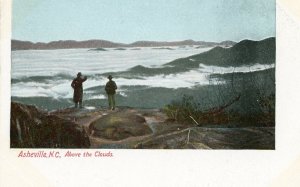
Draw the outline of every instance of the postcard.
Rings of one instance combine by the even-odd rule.
[[[191,175],[193,180],[187,181],[176,179],[169,183],[162,178],[162,182],[157,181],[147,185],[180,186],[199,186],[195,183],[196,175],[189,172],[199,172],[200,164],[208,169],[203,185],[222,186],[222,180],[212,181],[214,168],[220,164],[219,158],[224,158],[224,165],[220,171],[240,165],[238,171],[245,170],[250,167],[245,162],[255,162],[244,154],[249,154],[260,163],[265,166],[260,172],[266,172],[279,155],[281,142],[280,109],[278,86],[281,82],[279,74],[284,72],[281,52],[296,43],[283,41],[284,29],[278,28],[278,22],[285,17],[285,4],[276,5],[276,0],[254,1],[247,0],[239,1],[208,0],[118,1],[93,0],[83,1],[43,1],[39,0],[27,1],[13,0],[9,3],[1,3],[11,8],[8,31],[2,51],[10,55],[4,60],[10,65],[5,72],[1,64],[3,79],[10,92],[6,104],[10,109],[5,114],[8,125],[4,127],[8,141],[5,147],[11,157],[26,168],[25,163],[37,169],[33,175],[40,185],[63,186],[62,172],[68,171],[74,175],[66,177],[72,186],[79,184],[76,179],[81,176],[73,171],[83,168],[88,169],[104,164],[106,171],[100,173],[111,177],[96,179],[103,185],[124,184],[129,187],[137,184],[122,179],[116,183],[112,178],[115,169],[109,165],[124,165],[118,170],[124,172],[131,165],[139,172],[143,158],[148,159],[148,163],[142,164],[147,171],[152,166],[162,169],[155,174],[165,175],[171,167],[178,164],[178,170],[172,169],[171,174],[175,176],[181,175],[179,167],[190,171],[183,174],[184,179]],[[224,176],[224,186],[251,186],[254,174],[248,179],[246,175],[240,177],[239,181],[226,181],[235,174],[232,170]],[[194,160],[196,164],[189,170],[178,155],[190,158],[188,165]],[[262,176],[257,176],[257,186],[264,186],[271,183]],[[62,163],[71,166],[58,171],[51,163]],[[275,169],[268,174],[268,179],[276,177],[279,171]],[[138,182],[146,179],[138,175]],[[160,164],[153,163],[156,158]],[[238,157],[233,161],[229,157]]]

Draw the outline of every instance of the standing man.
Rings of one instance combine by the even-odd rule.
[[[71,85],[74,90],[73,99],[73,100],[75,104],[75,108],[77,108],[78,106],[78,102],[79,104],[80,109],[81,107],[82,109],[82,104],[83,90],[82,83],[87,80],[87,77],[85,76],[83,77],[80,71],[77,75],[77,77],[72,81]]]
[[[116,83],[111,79],[113,78],[110,74],[108,77],[109,81],[106,83],[105,90],[108,96],[108,98],[109,106],[111,110],[115,110],[115,95],[117,87]]]

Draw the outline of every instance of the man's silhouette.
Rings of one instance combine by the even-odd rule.
[[[108,96],[108,101],[110,109],[113,110],[115,109],[115,95],[117,87],[116,83],[111,79],[113,78],[110,74],[108,77],[109,81],[106,83],[105,90]]]
[[[83,77],[80,71],[77,75],[77,77],[73,80],[71,85],[74,90],[73,100],[75,104],[75,108],[77,108],[78,106],[78,102],[79,104],[80,109],[81,107],[82,109],[82,106],[83,90],[82,83],[87,80],[87,77],[85,76]]]

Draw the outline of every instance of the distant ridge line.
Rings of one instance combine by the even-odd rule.
[[[42,42],[38,42],[34,43],[35,42],[17,40],[13,39],[11,42],[11,50],[33,50],[62,49],[85,48],[106,48],[129,47],[153,47],[176,46],[183,46],[196,45],[206,47],[212,47],[220,45],[223,46],[231,46],[237,43],[233,41],[214,42],[196,41],[192,40],[174,41],[169,42],[163,41],[138,41],[128,44],[121,43],[117,43],[105,40],[87,40],[83,41],[67,40],[52,41],[47,43]]]

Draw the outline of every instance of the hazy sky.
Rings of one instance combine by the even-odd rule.
[[[13,0],[13,39],[25,40],[36,42],[47,42],[55,40],[77,40],[100,39],[110,40],[116,42],[130,43],[139,40],[171,41],[188,39],[210,41],[217,41],[230,40],[239,41],[243,39],[248,39],[259,40],[271,36],[275,36],[275,0]]]

